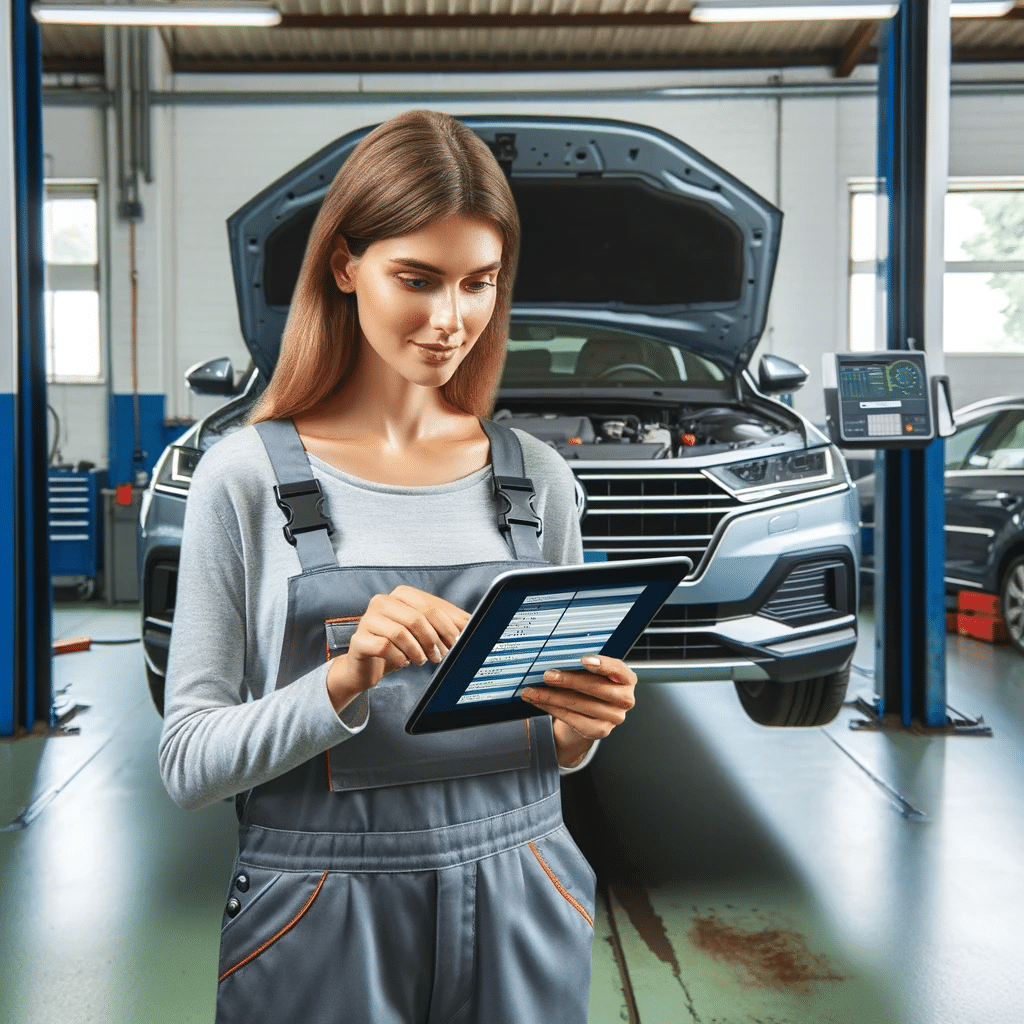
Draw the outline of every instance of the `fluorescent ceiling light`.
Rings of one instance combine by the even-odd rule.
[[[693,22],[757,22],[799,20],[879,20],[893,17],[899,5],[897,1],[856,0],[771,0],[767,4],[757,0],[698,0],[690,14]],[[1001,17],[1015,6],[1016,0],[952,0],[950,7],[951,17]]]
[[[232,26],[271,27],[281,23],[281,14],[277,9],[266,4],[238,2],[223,0],[213,3],[205,3],[188,0],[178,3],[156,2],[145,0],[136,3],[126,2],[112,3],[48,2],[44,1],[32,4],[32,13],[38,23],[45,24],[167,26]]]
[[[843,0],[839,2],[818,1],[810,3],[790,2],[778,2],[762,3],[757,0],[725,0],[719,3],[712,0],[699,0],[691,12],[691,20],[698,22],[755,22],[801,20],[865,20],[890,18],[898,8],[898,2],[871,2],[859,3],[854,0]]]
[[[950,4],[950,12],[952,18],[975,17],[1000,17],[1006,14],[1015,6],[1016,0],[959,0]]]

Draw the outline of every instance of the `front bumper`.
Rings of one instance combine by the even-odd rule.
[[[698,576],[681,584],[626,659],[643,682],[736,680],[794,682],[840,671],[850,662],[857,640],[858,572],[858,519],[853,490],[846,490],[777,507],[740,513],[724,524]]]

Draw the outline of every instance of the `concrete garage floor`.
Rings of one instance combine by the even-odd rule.
[[[775,732],[748,722],[728,684],[646,687],[625,726],[606,742],[593,772],[602,819],[583,821],[581,838],[596,837],[606,893],[598,913],[591,1023],[696,1024],[861,1024],[989,1024],[1024,1020],[1019,960],[1024,949],[1024,660],[1010,649],[949,637],[949,702],[994,726],[994,739],[929,737],[851,731],[849,709],[827,729]],[[186,815],[163,792],[154,761],[160,721],[148,701],[138,644],[61,656],[55,660],[55,684],[73,704],[89,705],[72,719],[78,735],[0,742],[0,824],[28,822],[0,834],[0,1021],[16,1024],[153,1024],[212,1021],[219,922],[233,856],[235,819],[228,802]],[[53,636],[136,637],[138,612],[90,604],[57,609]],[[871,665],[870,619],[865,617],[857,665]],[[853,690],[868,693],[871,681],[855,674]]]

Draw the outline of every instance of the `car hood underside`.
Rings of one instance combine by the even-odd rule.
[[[763,330],[777,256],[782,215],[779,210],[695,150],[656,129],[622,122],[578,118],[473,116],[461,119],[487,142],[508,175],[522,222],[522,245],[514,294],[516,313],[579,320],[636,330],[688,349],[734,374],[745,366]],[[369,126],[335,140],[259,193],[228,219],[228,229],[242,334],[263,379],[270,379],[277,360],[281,336],[310,231],[331,181],[354,147],[374,126]]]

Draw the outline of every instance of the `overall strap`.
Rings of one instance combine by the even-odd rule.
[[[501,424],[481,419],[481,425],[490,440],[492,473],[498,510],[498,525],[514,558],[543,560],[538,538],[542,529],[542,523],[534,509],[535,490],[532,481],[526,477],[521,445],[513,431]]]
[[[285,537],[295,548],[304,572],[326,567],[337,567],[337,560],[330,539],[333,529],[330,519],[323,512],[324,497],[319,482],[313,476],[308,456],[291,420],[257,422],[255,428],[265,447],[278,482],[274,489],[275,501],[287,518],[282,530]]]

